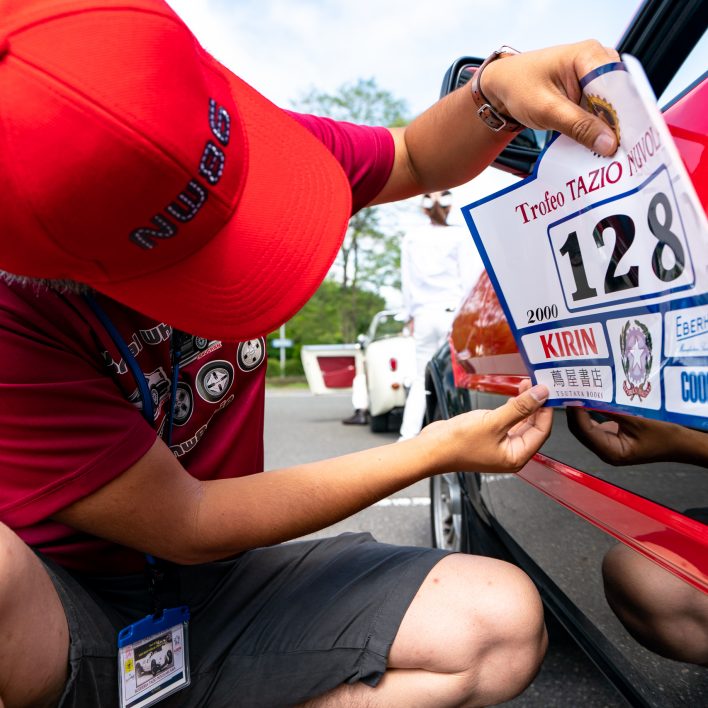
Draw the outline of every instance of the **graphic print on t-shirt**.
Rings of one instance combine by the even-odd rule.
[[[252,340],[248,340],[239,344],[237,351],[237,364],[242,371],[248,372],[253,370],[259,366],[265,359],[265,342],[263,338]]]
[[[162,367],[158,367],[157,369],[145,375],[145,377],[153,404],[154,420],[158,420],[162,405],[169,395],[171,386],[171,381]],[[136,388],[128,398],[139,410],[143,410],[143,403],[138,389]]]
[[[179,344],[180,362],[180,366],[183,367],[202,356],[206,351],[218,345],[221,346],[221,343],[217,340],[209,340],[202,337],[182,334]]]
[[[181,381],[177,383],[173,419],[174,424],[178,426],[183,426],[190,420],[194,406],[194,397],[191,387],[185,382]]]
[[[217,360],[209,362],[201,367],[196,377],[196,386],[199,396],[204,400],[210,403],[215,403],[222,399],[231,386],[234,376],[234,368],[229,362],[222,360]]]

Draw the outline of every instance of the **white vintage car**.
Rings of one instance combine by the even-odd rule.
[[[383,311],[376,314],[373,318],[367,335],[360,337],[359,342],[362,348],[369,404],[370,425],[373,432],[385,432],[388,428],[388,417],[391,412],[401,410],[405,404],[406,396],[415,376],[415,343],[406,326],[403,316],[393,311]]]
[[[164,642],[161,646],[135,662],[138,677],[148,674],[155,676],[169,667],[173,664],[174,658],[172,650],[172,641]]]
[[[360,335],[356,344],[330,345],[304,345],[301,352],[303,365],[310,389],[314,394],[326,394],[351,387],[356,376],[365,377],[367,393],[370,425],[373,432],[385,432],[388,428],[388,418],[390,414],[403,408],[408,391],[415,375],[415,344],[406,327],[403,315],[389,310],[377,313],[373,318],[367,334]]]

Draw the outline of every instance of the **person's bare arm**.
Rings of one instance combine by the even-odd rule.
[[[482,91],[496,109],[513,117],[528,127],[560,131],[601,155],[612,155],[618,146],[613,131],[599,118],[582,109],[578,104],[581,94],[579,80],[596,67],[618,60],[617,52],[592,40],[575,44],[564,45],[502,58],[488,64],[482,75]],[[455,186],[469,181],[486,167],[514,136],[507,132],[493,133],[476,114],[477,109],[468,84],[445,97],[405,127],[392,130],[396,148],[393,170],[385,187],[372,203],[382,203]]]
[[[550,431],[552,413],[533,397],[547,397],[547,389],[541,386],[527,391],[493,411],[477,411],[430,425],[415,439],[319,462],[239,478],[201,482],[191,477],[159,439],[139,462],[101,489],[56,514],[54,519],[83,531],[178,563],[198,563],[225,557],[248,549],[288,540],[322,528],[344,518],[390,494],[432,474],[458,470],[495,471],[517,471],[543,443]]]

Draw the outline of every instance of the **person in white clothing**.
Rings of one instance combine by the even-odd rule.
[[[401,259],[404,312],[416,343],[416,374],[407,398],[400,430],[400,439],[405,440],[416,436],[422,428],[426,408],[425,371],[426,365],[443,342],[449,330],[457,306],[484,268],[470,234],[462,227],[446,223],[453,203],[450,191],[423,194],[422,208],[429,221],[407,232],[402,244]]]
[[[369,416],[368,409],[369,403],[366,376],[363,363],[363,356],[358,352],[359,355],[355,358],[356,371],[352,384],[352,404],[355,412],[349,417],[342,420],[342,423],[346,425],[366,425],[369,421]]]

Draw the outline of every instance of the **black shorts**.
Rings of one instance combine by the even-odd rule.
[[[330,539],[290,543],[251,551],[231,560],[195,566],[166,566],[166,582],[172,590],[165,595],[166,606],[186,605],[190,606],[189,649],[192,685],[161,702],[159,706],[249,707],[289,706],[330,691],[338,685],[360,681],[375,686],[385,671],[388,653],[405,612],[427,574],[447,552],[428,548],[400,547],[377,543],[369,534],[346,534]],[[120,629],[153,611],[143,575],[99,579],[80,577],[43,560],[64,606],[70,630],[70,675],[59,706],[77,708],[117,706],[118,696],[116,634]]]

